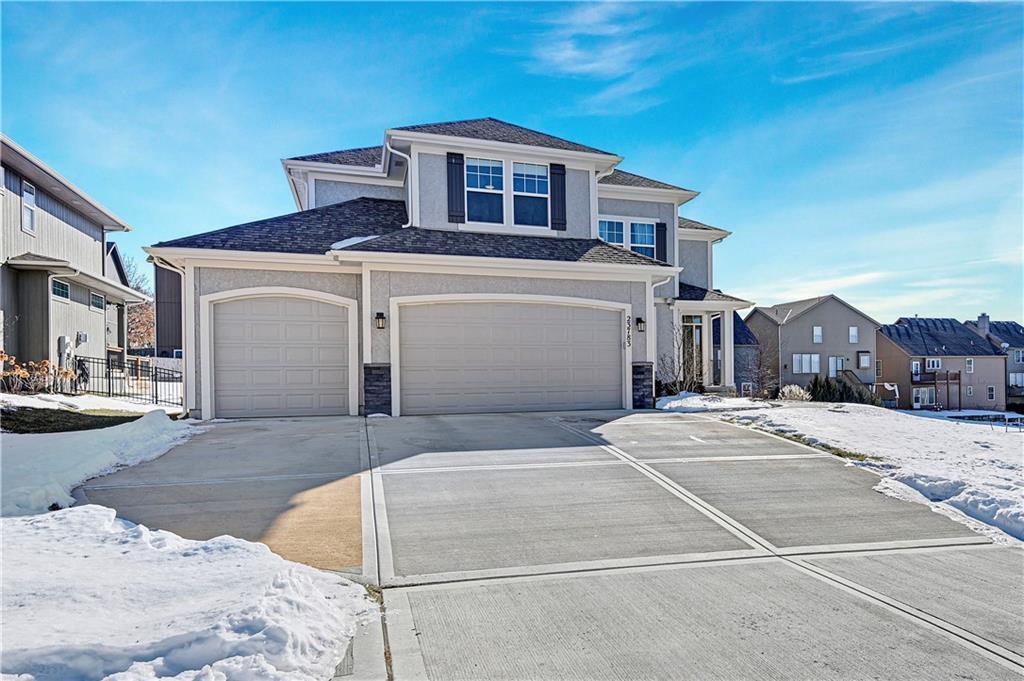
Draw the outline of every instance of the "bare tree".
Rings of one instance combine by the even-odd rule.
[[[153,302],[147,302],[128,306],[127,315],[127,340],[129,349],[146,348],[152,348],[155,344],[155,307]],[[149,279],[139,266],[136,260],[130,256],[122,255],[122,263],[129,287],[152,298],[152,289]]]
[[[658,362],[658,379],[669,393],[689,392],[698,392],[704,385],[702,374],[702,362],[699,350],[695,343],[694,326],[673,324],[671,330],[672,343],[670,352],[660,354]]]

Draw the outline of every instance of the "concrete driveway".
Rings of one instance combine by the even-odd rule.
[[[765,434],[695,416],[655,413],[578,413],[239,421],[220,425],[156,461],[90,482],[79,494],[117,509],[124,517],[200,539],[224,532],[266,542],[281,554],[384,586],[386,631],[394,679],[876,678],[1015,678],[1024,673],[1024,553],[999,546],[924,506],[899,501],[872,490],[879,478],[826,454]],[[377,644],[356,643],[355,668],[383,675],[382,637],[370,630]]]

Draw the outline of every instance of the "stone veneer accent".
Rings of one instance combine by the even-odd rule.
[[[364,413],[368,415],[378,413],[392,415],[391,386],[391,363],[378,363],[376,364],[364,364],[363,368],[364,382]]]
[[[654,367],[652,362],[636,362],[632,364],[632,383],[633,409],[653,409],[655,406],[654,391]]]

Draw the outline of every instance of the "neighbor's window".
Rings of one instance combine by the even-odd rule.
[[[990,400],[995,400],[995,387],[993,386],[988,386],[987,389],[987,399]]]
[[[849,343],[859,343],[859,327],[855,326],[849,326]]]
[[[599,238],[609,243],[621,246],[624,244],[624,224],[622,221],[608,220],[599,220]]]
[[[630,226],[630,249],[635,252],[654,258],[655,256],[655,224],[643,222],[632,222]]]
[[[1013,351],[1014,363],[1024,363],[1024,350],[1017,349]]]
[[[882,376],[882,360],[876,360],[875,365],[875,374],[876,378]]]
[[[36,209],[36,194],[35,187],[30,183],[22,181],[22,230],[33,235],[36,233],[36,223],[35,219]]]
[[[503,223],[503,197],[504,193],[503,174],[503,161],[474,158],[466,158],[466,197],[467,221],[472,222]]]
[[[869,369],[871,366],[871,354],[868,352],[858,352],[858,368],[863,369]]]
[[[90,292],[90,307],[95,310],[104,311],[106,306],[105,297],[102,295],[92,292]]]
[[[974,358],[967,358],[965,361],[965,369],[966,373],[974,373]]]
[[[820,326],[813,326],[812,331],[812,339],[813,343],[819,344],[823,342],[823,328]]]
[[[54,279],[52,282],[51,290],[54,297],[70,300],[70,286],[65,282]]]
[[[973,396],[973,386],[969,385],[970,386],[966,386],[966,395],[970,397],[971,396]]]
[[[514,224],[519,225],[548,227],[548,197],[549,187],[548,166],[536,164],[513,162],[513,192]]]
[[[793,354],[793,374],[799,374],[820,373],[820,358],[819,354],[805,354]]]
[[[941,368],[941,358],[926,358],[925,362],[925,366],[926,370],[937,370]]]
[[[1010,381],[1010,385],[1014,387],[1024,387],[1024,372],[1015,372],[1009,374]]]

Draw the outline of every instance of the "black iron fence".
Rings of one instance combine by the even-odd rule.
[[[113,358],[75,357],[73,361],[74,378],[62,382],[58,389],[65,392],[94,394],[179,407],[182,403],[182,372],[157,366],[146,357]]]

